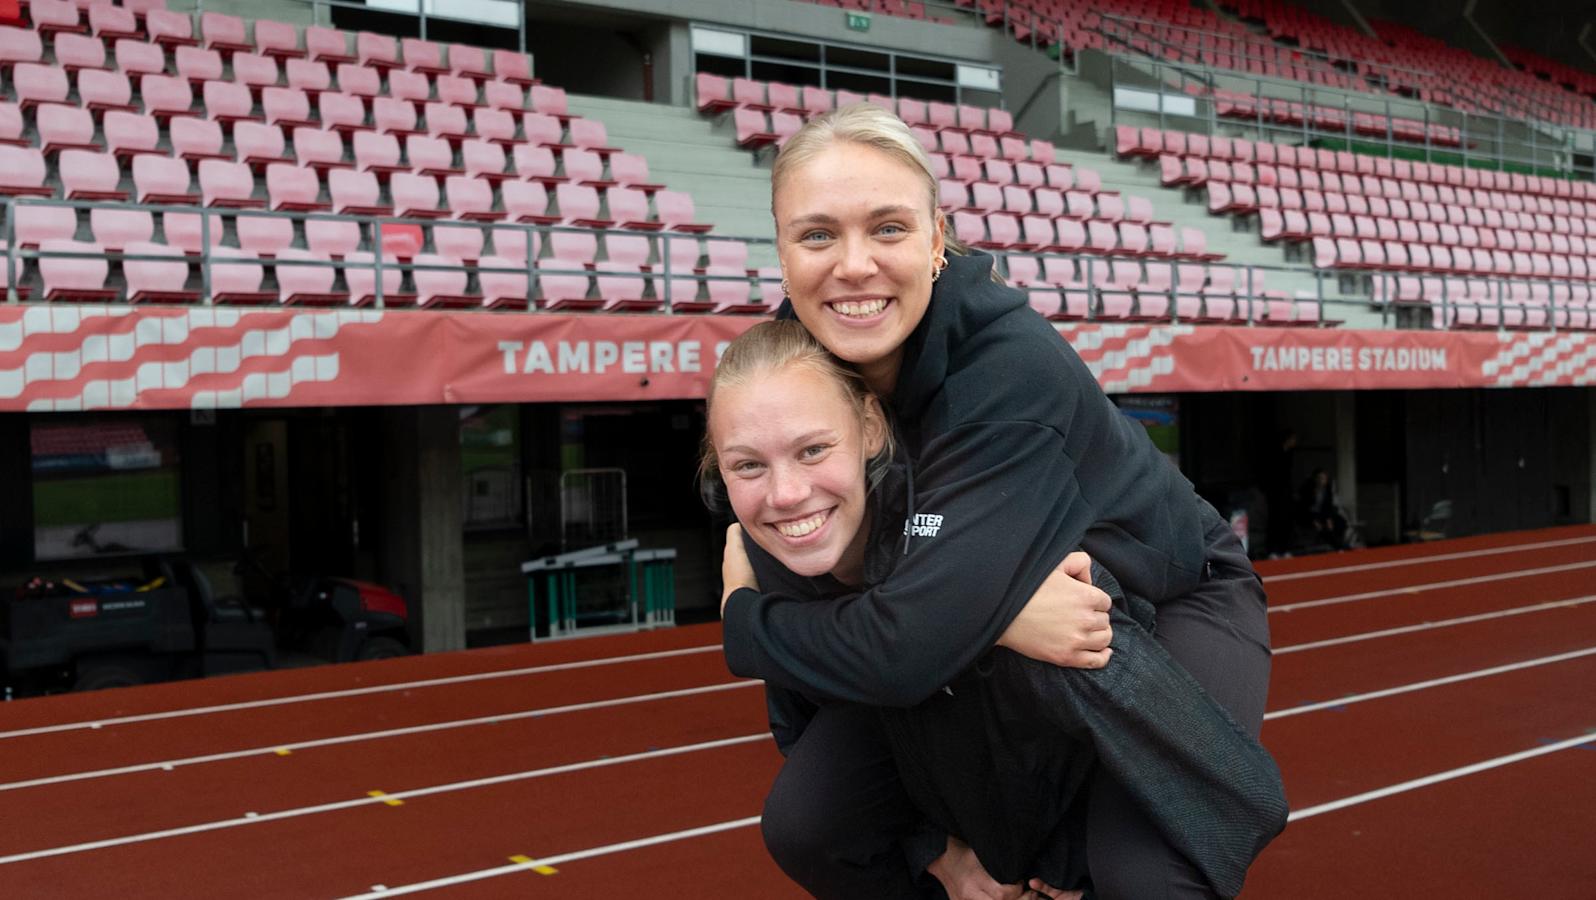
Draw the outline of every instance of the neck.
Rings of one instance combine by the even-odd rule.
[[[900,346],[891,353],[877,361],[859,366],[860,373],[870,390],[878,396],[884,399],[890,398],[894,392],[903,357],[903,348]]]
[[[862,587],[864,580],[864,561],[866,548],[869,542],[873,514],[867,512],[861,522],[858,530],[837,564],[830,573],[836,580],[850,587]]]

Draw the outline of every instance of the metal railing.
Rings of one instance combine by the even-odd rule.
[[[443,14],[437,9],[448,7],[431,0],[384,0],[368,3],[345,0],[298,0],[301,4],[309,9],[312,25],[332,25],[332,9],[346,9],[362,12],[411,17],[417,20],[418,37],[423,40],[429,40],[429,23],[433,20],[501,28],[517,32],[517,52],[526,52],[526,19],[525,4],[511,0],[474,0],[475,4],[503,10],[499,20]],[[205,0],[170,0],[165,8],[173,11],[199,13],[206,12]],[[228,14],[237,14],[237,5],[229,4],[232,11]],[[502,20],[513,16],[513,24]],[[212,11],[220,11],[213,2]]]

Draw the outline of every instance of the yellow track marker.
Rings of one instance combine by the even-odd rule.
[[[379,790],[372,790],[367,792],[368,796],[381,799],[387,806],[396,806],[403,805],[404,801],[386,796],[386,792]]]
[[[524,855],[515,855],[509,857],[510,861],[522,865],[531,867],[533,871],[543,875],[551,875],[555,874],[559,871],[551,866],[537,864],[535,860]]]
[[[286,756],[291,755],[292,751],[286,748],[278,748],[273,751],[277,756]]]

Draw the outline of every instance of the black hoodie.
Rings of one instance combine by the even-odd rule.
[[[731,671],[815,696],[879,706],[912,706],[950,682],[995,643],[1051,571],[1077,547],[1117,575],[1127,594],[1159,605],[1196,587],[1204,562],[1202,499],[1138,426],[1117,411],[1077,354],[1049,323],[1030,310],[1022,293],[991,282],[992,257],[980,253],[950,258],[923,319],[906,342],[897,384],[888,404],[898,437],[912,462],[904,556],[885,580],[861,593],[822,602],[763,581],[770,593],[743,589],[732,594],[724,610],[725,654]]]

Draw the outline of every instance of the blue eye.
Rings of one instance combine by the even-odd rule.
[[[879,233],[893,235],[906,233],[907,230],[902,225],[895,223],[889,223],[878,229]]]

